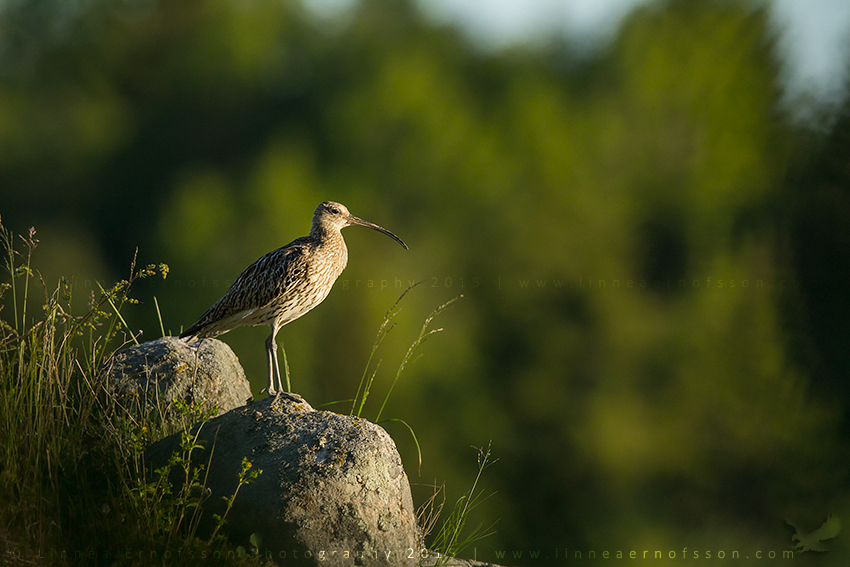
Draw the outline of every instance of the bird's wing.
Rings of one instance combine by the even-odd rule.
[[[285,291],[291,283],[306,252],[306,245],[299,238],[286,246],[275,250],[263,256],[244,269],[221,299],[217,302],[195,323],[182,333],[181,337],[195,336],[200,337],[215,336],[237,327],[248,324],[251,316],[270,304]]]
[[[228,312],[242,311],[248,309],[259,309],[269,304],[285,292],[292,280],[294,268],[299,264],[305,253],[305,246],[299,245],[296,241],[284,247],[280,248],[268,253],[246,268],[239,276],[220,302],[225,304]]]

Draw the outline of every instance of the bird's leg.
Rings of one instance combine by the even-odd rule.
[[[270,396],[276,396],[280,391],[280,376],[277,355],[277,345],[275,339],[277,328],[272,328],[272,331],[266,341],[268,368],[268,382],[267,391]]]
[[[278,385],[280,390],[287,392],[291,392],[290,372],[286,352],[285,347],[281,342],[280,347],[283,355],[285,376],[286,378],[286,390],[284,390],[281,382],[280,381],[280,377],[278,374]]]

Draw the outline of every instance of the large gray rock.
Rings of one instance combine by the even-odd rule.
[[[190,345],[185,341],[175,337],[165,337],[119,351],[108,360],[104,369],[111,392],[122,406],[135,415],[144,416],[148,419],[168,418],[171,406],[178,400],[189,404],[200,403],[202,411],[217,409],[217,415],[245,404],[251,397],[250,385],[236,356],[226,343],[215,339],[206,339]]]
[[[194,428],[206,447],[191,454],[194,463],[206,465],[208,495],[198,535],[209,536],[215,524],[212,515],[225,513],[224,498],[235,493],[244,457],[252,463],[252,470],[263,470],[256,480],[240,487],[224,529],[233,543],[252,549],[281,565],[351,565],[418,566],[422,543],[406,475],[394,442],[382,428],[363,419],[315,410],[298,395],[284,394],[277,398],[268,398],[231,411]],[[147,465],[154,469],[165,464],[172,453],[179,450],[179,433],[150,446],[145,454]]]

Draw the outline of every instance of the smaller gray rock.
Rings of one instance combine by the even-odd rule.
[[[203,411],[217,409],[217,414],[222,414],[236,407],[243,406],[251,397],[250,385],[236,356],[228,345],[216,339],[206,339],[192,344],[175,337],[166,337],[118,351],[108,360],[104,368],[111,393],[128,412],[152,420],[167,419],[169,415],[159,415],[159,408],[165,408],[166,414],[173,403],[178,400],[189,404],[200,403]]]

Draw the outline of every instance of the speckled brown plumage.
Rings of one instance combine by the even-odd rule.
[[[244,270],[221,299],[217,302],[196,322],[179,336],[191,340],[216,336],[243,325],[267,325],[271,327],[271,333],[266,342],[268,365],[268,393],[274,396],[282,390],[277,355],[276,334],[282,326],[300,317],[315,307],[326,298],[336,280],[347,264],[347,249],[340,231],[347,226],[356,225],[366,226],[390,236],[407,249],[403,241],[386,229],[351,215],[345,206],[328,200],[318,206],[313,216],[311,233],[261,257]]]

